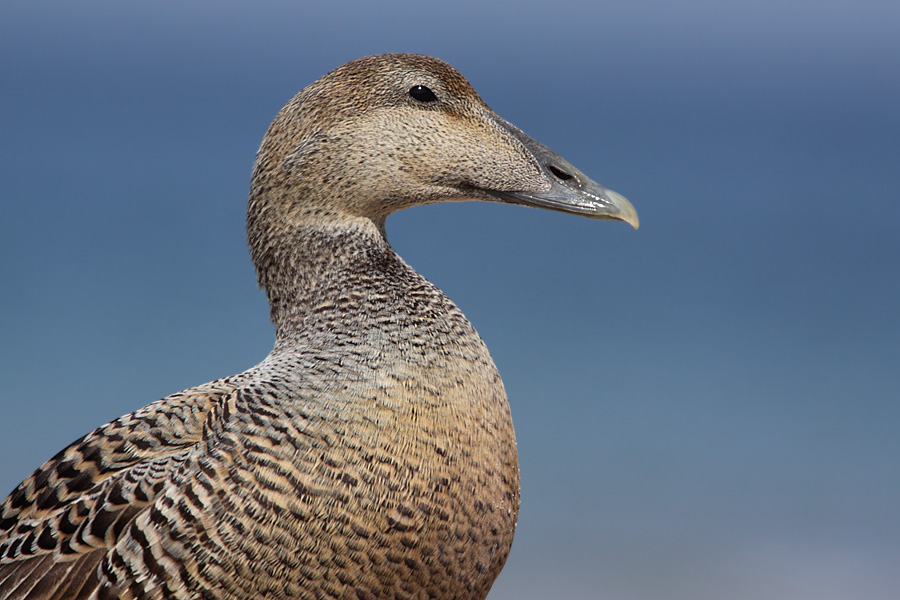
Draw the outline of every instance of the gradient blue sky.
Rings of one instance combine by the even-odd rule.
[[[358,56],[389,51],[432,53],[459,67],[494,110],[632,201],[641,215],[641,229],[511,206],[468,203],[414,209],[392,216],[387,227],[396,250],[458,303],[483,335],[505,379],[517,428],[524,500],[513,554],[490,596],[493,600],[551,598],[632,600],[896,598],[900,583],[900,6],[894,1],[560,2],[332,2],[309,8],[298,2],[5,2],[0,10],[0,309],[0,495],[68,443],[112,418],[181,389],[245,369],[262,359],[274,341],[263,294],[257,290],[244,239],[244,209],[254,153],[271,118],[295,92],[328,70]]]

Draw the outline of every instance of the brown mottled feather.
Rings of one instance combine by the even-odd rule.
[[[77,590],[91,591],[99,583],[95,572],[107,549],[114,545],[128,525],[149,505],[201,439],[204,426],[213,406],[230,387],[227,379],[173,395],[114,421],[81,438],[46,463],[14,490],[0,506],[0,589],[11,598],[79,598]]]
[[[260,285],[267,291],[276,330],[276,345],[265,361],[243,373],[172,395],[101,427],[66,448],[18,486],[0,506],[0,597],[7,599],[123,599],[484,598],[503,565],[511,545],[520,499],[515,439],[504,388],[484,343],[456,306],[394,253],[384,236],[384,220],[391,212],[417,204],[464,199],[495,200],[486,190],[546,191],[548,177],[514,130],[487,107],[461,75],[440,60],[414,55],[381,55],[347,63],[301,91],[275,118],[257,155],[248,209],[248,238]],[[432,89],[441,102],[421,103],[407,93],[416,84]]]

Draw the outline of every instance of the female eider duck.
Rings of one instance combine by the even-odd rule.
[[[445,201],[479,200],[520,204],[639,225],[630,202],[590,180],[566,161],[494,113],[455,69],[437,59],[416,55],[390,54],[359,59],[337,68],[300,92],[280,111],[266,133],[254,165],[248,212],[248,239],[260,286],[266,290],[277,335],[273,352],[250,370],[169,396],[99,428],[64,449],[18,486],[0,507],[0,597],[7,599],[102,599],[485,598],[511,547],[519,502],[519,479],[513,426],[503,385],[486,347],[457,306],[394,253],[385,237],[385,217],[402,208]]]

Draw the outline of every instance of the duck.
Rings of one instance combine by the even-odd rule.
[[[639,225],[636,209],[622,196],[595,183],[567,161],[494,113],[459,72],[437,58],[412,54],[383,54],[349,61],[304,88],[281,109],[266,132],[254,162],[247,214],[247,238],[259,285],[265,291],[276,336],[271,354],[249,370],[176,393],[99,427],[60,451],[18,486],[0,505],[0,598],[21,600],[144,599],[484,599],[504,565],[512,544],[520,500],[519,468],[512,418],[504,386],[486,345],[457,306],[399,256],[386,240],[385,221],[392,212],[420,205],[469,200],[514,204]]]

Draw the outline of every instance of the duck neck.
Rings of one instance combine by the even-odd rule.
[[[292,339],[317,316],[340,313],[345,317],[363,309],[370,296],[387,286],[399,266],[405,265],[392,249],[386,239],[383,221],[377,222],[370,218],[346,218],[331,220],[318,219],[315,223],[297,223],[280,228],[267,239],[249,239],[260,286],[266,291],[278,342]]]

